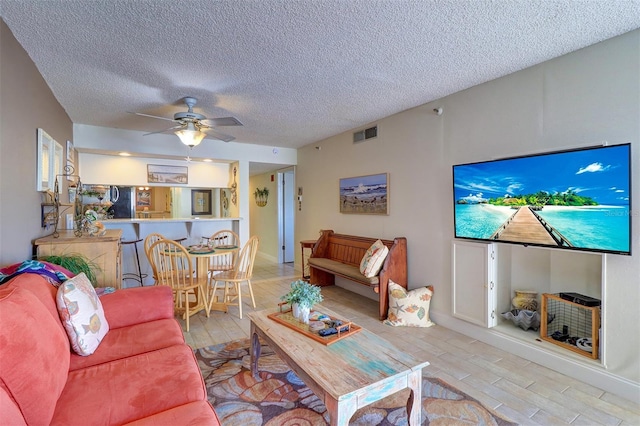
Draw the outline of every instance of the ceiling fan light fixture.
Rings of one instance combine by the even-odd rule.
[[[188,122],[186,128],[176,131],[175,133],[179,138],[183,144],[190,147],[194,147],[200,144],[203,139],[205,138],[206,134],[197,129],[193,123]]]

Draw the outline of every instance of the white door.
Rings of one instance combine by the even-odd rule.
[[[475,243],[458,240],[454,240],[452,244],[452,310],[454,316],[469,322],[489,328],[497,326],[497,315],[496,311],[497,297],[496,280],[497,274],[495,244],[491,243]]]
[[[278,172],[278,206],[279,234],[279,244],[280,248],[278,258],[280,263],[294,262],[294,210],[295,206],[294,201],[294,169]]]

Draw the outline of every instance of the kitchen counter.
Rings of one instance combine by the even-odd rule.
[[[203,237],[209,237],[218,230],[229,229],[239,233],[239,222],[243,218],[235,217],[206,217],[201,218],[195,217],[182,218],[112,219],[101,221],[108,230],[122,230],[122,240],[127,241],[144,240],[150,233],[158,233],[169,239],[177,240],[185,238],[181,243],[186,246],[200,243]],[[134,245],[123,245],[123,272],[136,271]],[[144,253],[142,241],[138,246],[142,274],[148,275],[144,281],[146,285],[153,284],[151,267]]]
[[[177,222],[181,223],[192,222],[212,222],[227,221],[242,220],[242,218],[236,217],[216,217],[212,218],[208,217],[189,217],[187,218],[142,218],[120,219],[107,219],[100,221],[105,225],[113,223],[148,223],[159,222],[164,223]]]

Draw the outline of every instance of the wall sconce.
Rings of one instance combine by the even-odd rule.
[[[254,195],[256,203],[259,207],[263,207],[266,206],[268,200],[269,190],[268,188],[264,187],[263,189],[257,188],[254,193]]]

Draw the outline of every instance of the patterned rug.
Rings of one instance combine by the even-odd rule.
[[[325,406],[313,393],[268,346],[262,345],[259,363],[259,378],[255,379],[251,376],[249,364],[249,338],[196,350],[195,353],[207,387],[208,397],[224,426],[324,426],[329,424]],[[477,400],[436,378],[423,378],[422,425],[515,425],[482,406]],[[407,425],[406,405],[408,390],[397,393],[357,411],[351,419],[350,425]]]

